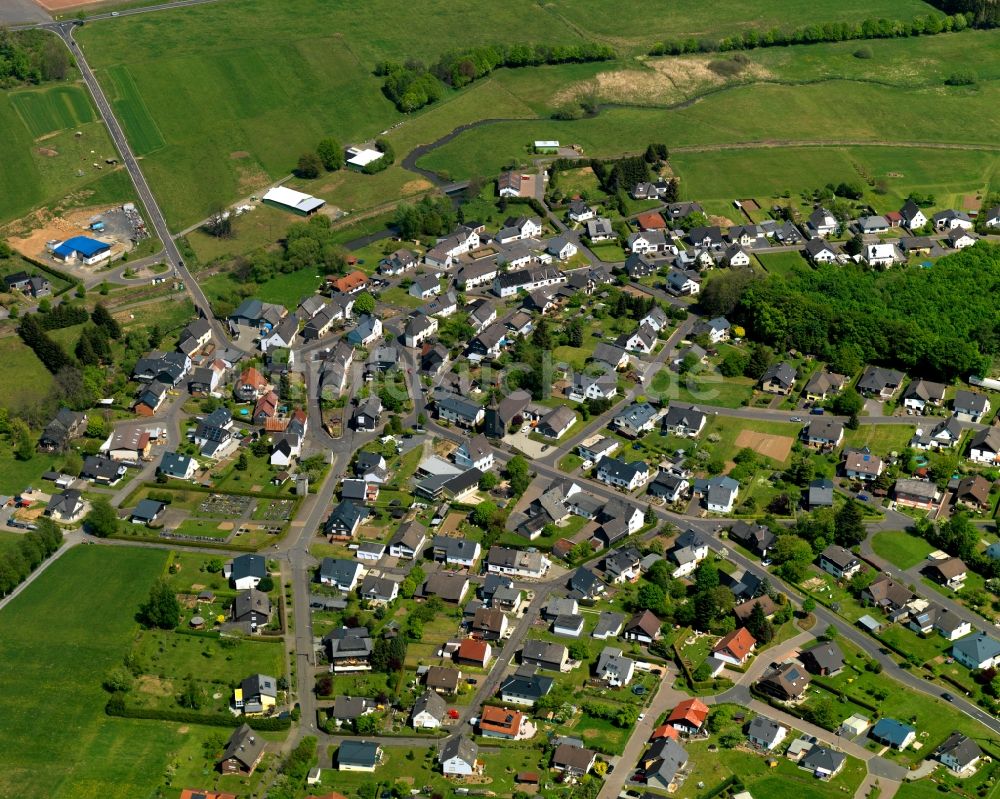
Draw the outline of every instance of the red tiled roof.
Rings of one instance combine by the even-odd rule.
[[[670,715],[667,720],[669,724],[676,721],[683,721],[695,727],[701,727],[706,720],[709,714],[709,707],[696,698],[692,698],[681,702],[676,706]]]
[[[333,288],[340,292],[347,292],[367,283],[367,277],[363,271],[356,270],[336,280],[332,283]]]
[[[662,216],[656,212],[651,212],[638,215],[636,220],[642,230],[649,230],[666,229],[667,225]]]
[[[673,727],[665,724],[655,729],[652,734],[650,740],[656,740],[662,738],[670,738],[676,740],[679,738],[679,732]]]
[[[479,725],[481,730],[487,730],[515,736],[519,733],[524,714],[519,711],[490,706],[485,706],[482,710]]]
[[[248,385],[257,388],[267,385],[267,382],[261,373],[254,367],[250,367],[242,372],[239,379],[240,385]]]
[[[479,662],[484,660],[489,649],[489,645],[487,642],[473,639],[463,639],[458,648],[458,657],[465,660],[473,660]]]
[[[722,637],[712,650],[714,652],[726,651],[739,660],[744,659],[752,650],[756,643],[754,638],[744,626]]]

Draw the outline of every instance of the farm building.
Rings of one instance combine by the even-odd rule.
[[[303,216],[308,216],[313,214],[325,205],[325,201],[297,191],[279,185],[269,190],[262,198],[264,203]]]

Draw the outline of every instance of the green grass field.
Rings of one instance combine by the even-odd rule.
[[[902,569],[908,569],[922,562],[933,549],[925,540],[902,531],[885,531],[874,534],[872,541],[872,547],[877,555]]]
[[[857,430],[845,430],[844,445],[850,447],[869,447],[875,455],[885,456],[893,451],[900,452],[905,448],[914,433],[915,427],[910,425],[874,425],[862,424]]]
[[[47,393],[52,383],[52,377],[35,355],[17,336],[0,338],[0,360],[11,373],[18,375],[18,391],[0,392],[0,404],[13,413],[38,403]]]
[[[162,778],[169,752],[181,744],[176,725],[111,719],[103,713],[106,696],[100,683],[107,672],[120,663],[136,625],[132,618],[152,581],[162,572],[167,554],[156,550],[81,546],[66,553],[0,615],[0,658],[5,665],[0,679],[7,705],[0,736],[6,766],[0,774],[0,795],[13,797],[42,795],[56,799],[128,799],[151,794]]]
[[[785,276],[793,274],[801,270],[807,270],[811,268],[800,252],[776,252],[772,253],[759,254],[755,256],[768,273]]]
[[[67,206],[132,199],[132,189],[126,177],[123,184],[112,176],[125,173],[103,165],[104,159],[116,155],[104,126],[96,120],[96,114],[84,89],[74,83],[47,88],[0,92],[0,185],[0,224],[18,218],[36,207],[61,201],[72,193]],[[96,162],[103,166],[99,171],[92,165]]]

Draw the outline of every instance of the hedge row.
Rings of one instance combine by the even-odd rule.
[[[291,725],[290,717],[281,718],[275,717],[262,718],[256,717],[238,717],[230,715],[210,716],[193,711],[180,709],[176,710],[128,707],[119,693],[109,699],[105,707],[106,715],[125,718],[159,720],[233,728],[245,723],[254,729],[264,731],[281,731],[289,729]]]

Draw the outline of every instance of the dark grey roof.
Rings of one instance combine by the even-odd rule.
[[[375,766],[378,761],[379,746],[375,742],[360,740],[346,740],[341,743],[337,756],[339,765],[348,764],[360,767],[370,768]]]

